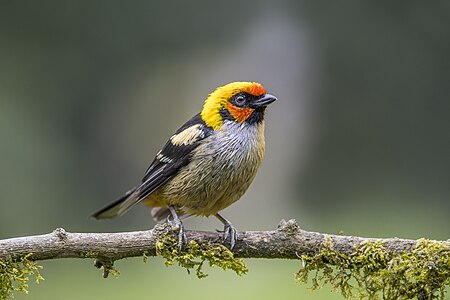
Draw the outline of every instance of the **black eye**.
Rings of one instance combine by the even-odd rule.
[[[235,99],[235,103],[237,106],[241,106],[245,104],[246,100],[245,96],[243,95],[238,95]]]

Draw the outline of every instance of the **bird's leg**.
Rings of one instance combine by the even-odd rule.
[[[225,242],[230,236],[230,250],[232,250],[238,237],[238,234],[236,229],[232,224],[231,222],[226,219],[218,213],[214,215],[217,218],[224,224],[223,239]]]
[[[180,219],[179,218],[175,208],[173,207],[175,206],[168,206],[169,209],[173,219],[173,221],[169,220],[169,218],[168,217],[168,222],[173,228],[173,224],[179,231],[178,236],[178,249],[180,253],[184,242],[186,242],[187,239],[185,234],[183,225]]]

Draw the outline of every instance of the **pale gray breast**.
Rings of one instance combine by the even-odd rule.
[[[174,205],[182,206],[186,212],[201,215],[207,215],[214,214],[238,200],[245,192],[254,178],[264,156],[264,123],[249,125],[225,121],[222,130],[212,135],[194,150],[191,163],[180,171],[176,180],[170,181],[164,189],[164,195],[173,199]]]

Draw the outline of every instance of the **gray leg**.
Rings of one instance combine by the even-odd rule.
[[[177,227],[179,231],[178,238],[178,249],[180,253],[183,245],[183,242],[186,242],[186,236],[185,234],[183,225],[180,219],[179,218],[174,206],[168,206],[169,209],[173,219],[173,221],[171,221],[168,219],[169,224],[175,225],[176,229]]]
[[[238,237],[238,235],[237,231],[233,225],[232,226],[231,222],[226,219],[218,213],[214,216],[217,218],[224,224],[224,234],[223,238],[225,242],[229,236],[230,238],[230,250],[232,250]]]

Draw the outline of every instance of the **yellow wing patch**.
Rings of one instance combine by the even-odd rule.
[[[221,116],[220,111],[228,101],[231,97],[241,92],[245,92],[256,96],[260,96],[266,93],[264,87],[260,84],[256,82],[233,82],[218,88],[213,92],[209,95],[205,102],[201,115],[202,118],[208,126],[212,127],[214,130],[218,130],[222,127],[223,121]]]
[[[203,126],[200,124],[196,124],[185,129],[179,133],[172,136],[170,139],[173,145],[178,146],[186,145],[190,145],[194,143],[197,139],[200,136],[204,134],[202,130],[200,128]]]

